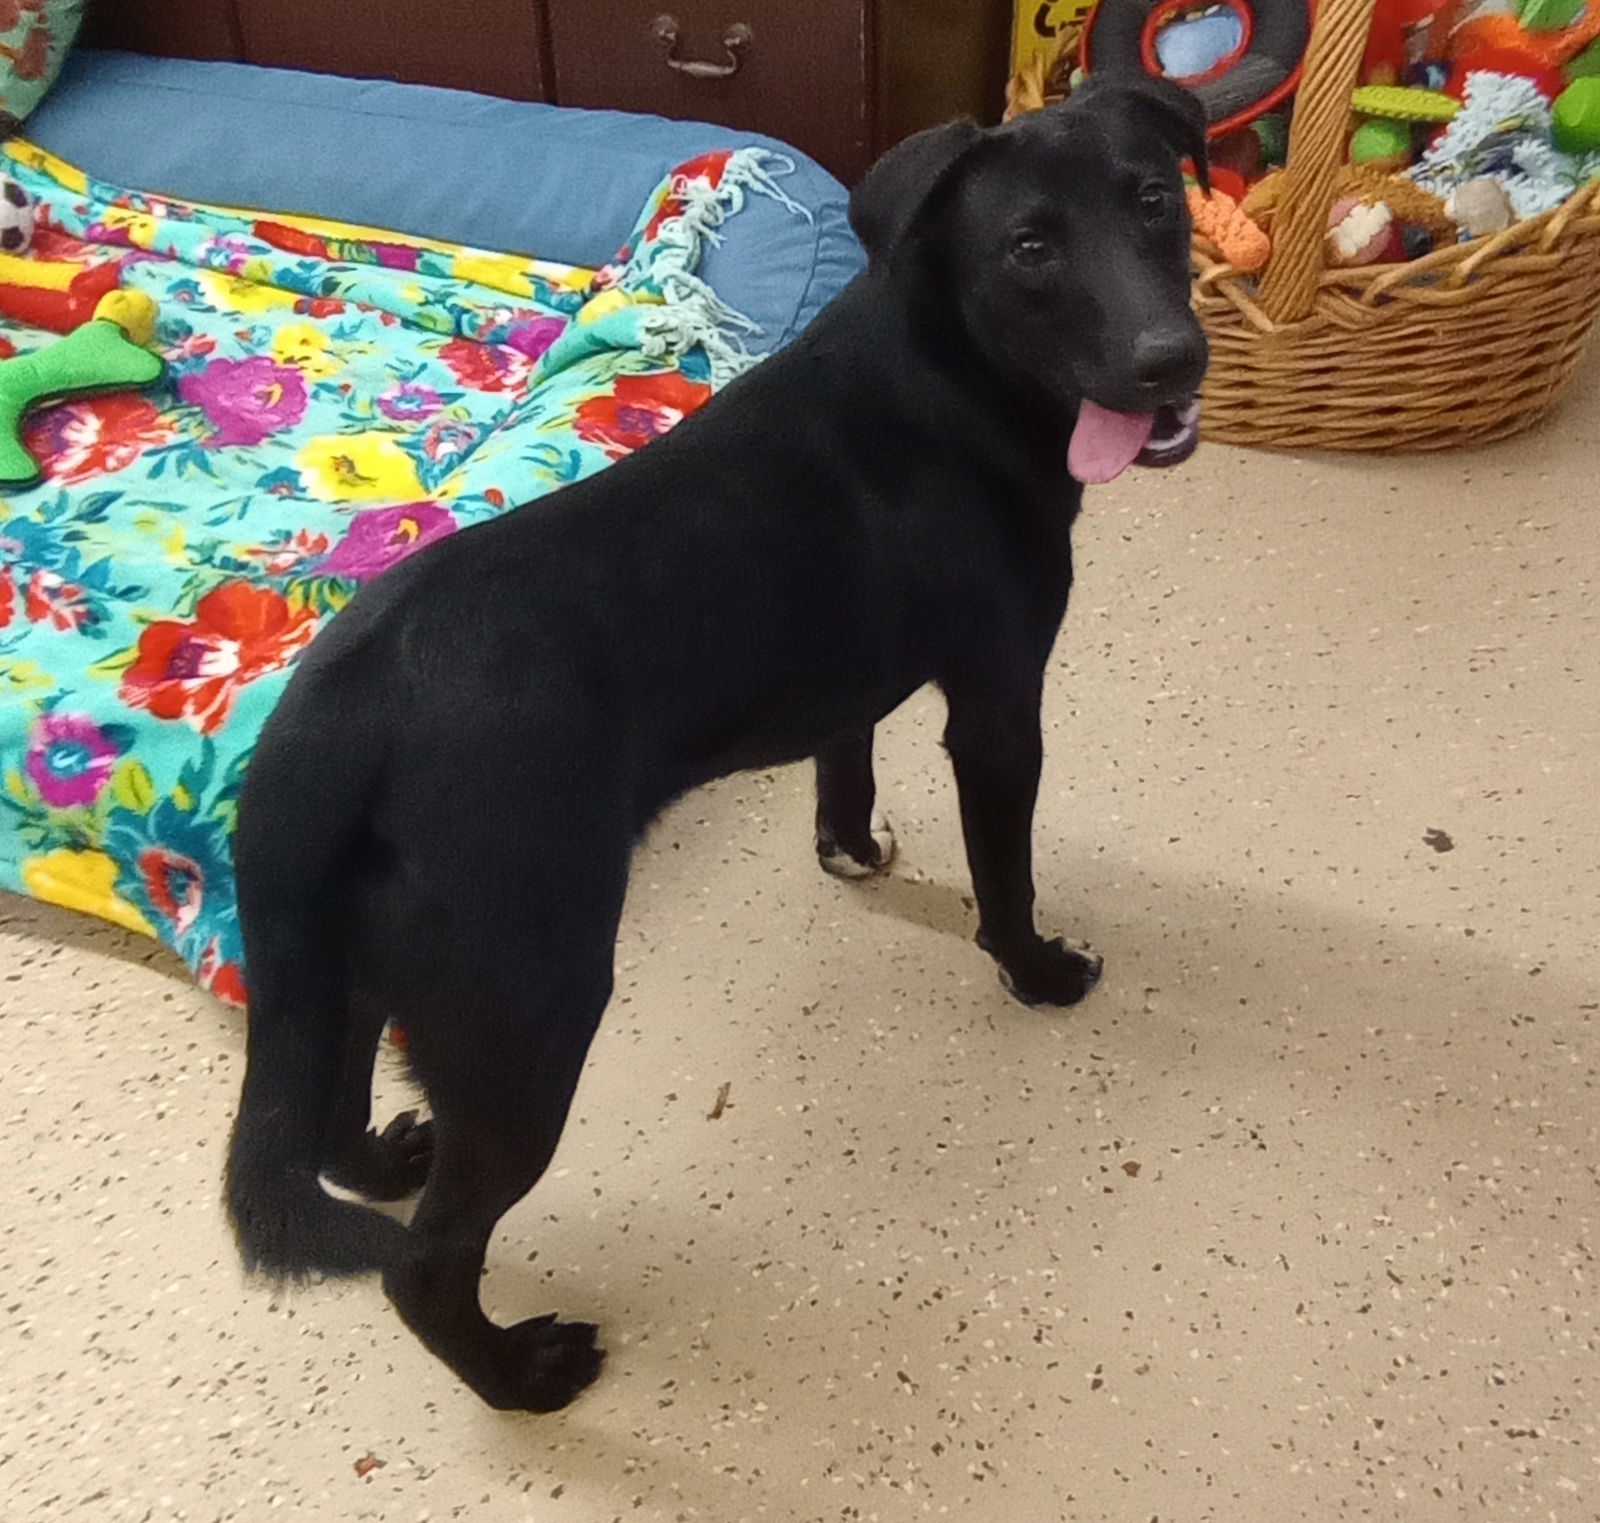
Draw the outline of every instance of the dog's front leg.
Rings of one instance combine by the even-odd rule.
[[[1090,951],[1043,939],[1035,929],[1031,834],[1042,761],[1038,689],[1029,693],[997,694],[950,693],[945,743],[954,765],[967,853],[980,917],[979,944],[997,960],[1004,983],[1019,1000],[1029,1004],[1070,1005],[1082,999],[1100,978],[1101,959]]]
[[[888,823],[874,807],[876,794],[873,764],[873,730],[872,726],[841,734],[818,752],[816,759],[816,806],[815,843],[820,865],[832,875],[847,878],[861,878],[886,869],[894,858],[895,840]]]

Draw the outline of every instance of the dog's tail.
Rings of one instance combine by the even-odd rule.
[[[263,732],[241,794],[235,854],[249,1000],[247,1066],[227,1166],[226,1199],[246,1268],[279,1277],[366,1272],[405,1262],[413,1243],[401,1222],[363,1205],[335,1199],[318,1179],[345,1072],[350,1024],[343,909],[377,768],[360,761],[360,741],[341,747],[337,764],[322,766],[310,759],[312,737],[325,732],[292,686]]]

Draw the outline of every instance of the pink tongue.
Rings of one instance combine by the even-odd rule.
[[[1154,421],[1154,414],[1121,413],[1110,411],[1086,399],[1080,403],[1078,418],[1069,444],[1069,471],[1082,484],[1102,484],[1112,481],[1131,465],[1149,440]]]

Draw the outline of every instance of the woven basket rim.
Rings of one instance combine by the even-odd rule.
[[[1477,279],[1493,273],[1494,261],[1527,251],[1534,244],[1540,254],[1557,259],[1574,243],[1600,239],[1600,178],[1577,188],[1558,206],[1516,222],[1499,232],[1451,245],[1407,262],[1324,269],[1319,278],[1315,314],[1331,293],[1370,308],[1386,301],[1423,299],[1436,306],[1442,291],[1463,300]],[[1293,328],[1309,318],[1277,323],[1268,316],[1257,299],[1258,281],[1228,263],[1214,243],[1196,234],[1191,245],[1199,294],[1222,296],[1241,309],[1264,332]]]

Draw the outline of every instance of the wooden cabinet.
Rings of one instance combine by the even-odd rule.
[[[782,139],[802,148],[836,173],[854,173],[863,167],[871,146],[868,8],[862,3],[796,3],[792,0],[585,0],[548,0],[556,99],[563,104],[649,112],[664,116],[705,120]]]
[[[530,0],[458,0],[453,5],[435,0],[232,0],[238,18],[245,58],[255,63],[362,77],[378,77],[464,89],[520,100],[548,100],[542,15]]]
[[[81,44],[92,47],[115,48],[158,55],[211,60],[238,60],[245,55],[232,0],[90,0],[79,36]]]
[[[442,85],[508,97],[705,120],[790,141],[848,182],[858,178],[877,155],[914,130],[962,115],[993,121],[1002,105],[1012,7],[1007,0],[451,0],[100,0],[90,8],[86,43],[175,56],[214,58]]]

